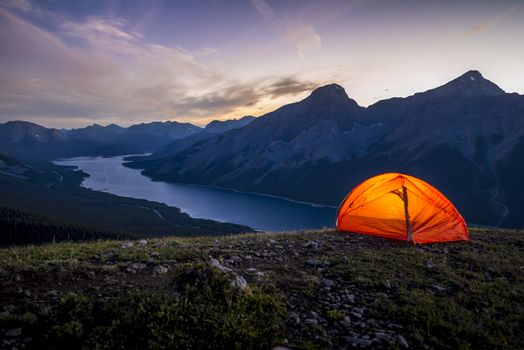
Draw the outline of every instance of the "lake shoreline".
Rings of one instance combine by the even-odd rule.
[[[333,227],[336,215],[336,207],[317,203],[309,203],[269,194],[257,193],[210,185],[156,181],[142,174],[142,170],[126,166],[126,158],[131,155],[123,155],[112,157],[79,157],[56,160],[55,164],[63,166],[72,166],[87,175],[80,185],[84,188],[130,198],[144,199],[158,202],[177,208],[191,217],[197,219],[207,219],[219,222],[232,223],[248,226],[258,231],[269,232],[276,232],[284,230],[299,230],[320,229],[326,227]]]

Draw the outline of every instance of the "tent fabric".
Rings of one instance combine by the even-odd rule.
[[[373,235],[416,243],[428,243],[452,241],[470,240],[466,224],[459,212],[447,198],[431,185],[415,177],[397,173],[386,173],[368,179],[353,189],[340,205],[337,217],[337,230],[349,232]]]

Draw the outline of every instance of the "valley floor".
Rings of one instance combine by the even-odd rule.
[[[461,348],[465,349],[524,348],[524,233],[520,231],[471,229],[471,242],[414,246],[373,237],[325,231],[265,235],[255,234],[212,238],[168,238],[145,241],[102,241],[87,243],[65,243],[0,249],[0,349],[45,348],[156,348],[268,348],[277,347],[310,349],[317,348]]]

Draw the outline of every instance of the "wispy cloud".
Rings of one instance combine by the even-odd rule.
[[[471,37],[479,34],[490,29],[491,28],[502,22],[507,18],[514,14],[519,9],[519,5],[514,5],[504,12],[498,15],[480,23],[472,27],[464,33],[464,36]]]
[[[265,0],[253,0],[252,3],[254,7],[258,12],[266,24],[272,29],[278,32],[286,40],[293,43],[296,47],[298,55],[300,59],[305,59],[305,51],[309,49],[320,48],[322,41],[314,26],[306,24],[299,20],[282,16],[278,16]]]
[[[211,68],[199,61],[199,57],[216,54],[216,50],[208,47],[193,52],[177,47],[169,47],[149,42],[141,34],[128,29],[126,21],[116,18],[90,17],[77,21],[38,11],[51,18],[56,28],[52,31],[46,30],[0,6],[0,49],[3,53],[0,57],[0,120],[20,118],[46,123],[52,122],[70,124],[76,120],[84,124],[87,120],[114,121],[127,124],[139,121],[175,119],[184,120],[202,120],[217,117],[226,117],[231,113],[241,111],[248,106],[255,106],[267,95],[274,97],[292,95],[312,85],[297,78],[266,77],[251,81],[233,81],[216,68]],[[24,11],[37,11],[32,6],[27,7],[21,3],[16,6]]]

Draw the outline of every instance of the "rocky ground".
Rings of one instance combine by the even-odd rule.
[[[179,339],[187,336],[185,348],[220,348],[234,341],[229,348],[334,348],[395,348],[400,349],[467,348],[524,348],[524,236],[522,232],[481,230],[471,231],[471,242],[414,246],[373,237],[326,231],[231,236],[219,238],[171,238],[121,242],[71,243],[4,249],[0,250],[0,349],[43,348],[65,343],[59,339],[73,339],[78,348],[89,348],[93,337],[100,337],[96,344],[100,348],[120,347],[114,338],[110,344],[101,334],[101,329],[114,335],[122,331],[111,318],[107,306],[137,291],[146,293],[149,301],[156,294],[168,295],[159,299],[169,307],[157,309],[157,305],[149,305],[158,317],[145,320],[149,328],[140,339],[149,348],[177,347],[177,339],[170,339],[162,324],[168,323],[178,330],[178,325],[187,323],[186,314],[174,321],[167,310],[179,310],[188,303],[199,304],[196,312],[199,324],[212,318],[216,334],[200,343],[192,343],[192,330],[183,330]],[[189,287],[208,298],[183,297]],[[209,311],[223,302],[224,319]],[[84,305],[80,316],[68,310],[79,308],[70,301]],[[130,311],[133,318],[144,306],[138,302],[139,307]],[[225,288],[218,298],[216,288]],[[92,310],[106,310],[103,316]],[[272,332],[262,333],[265,326]],[[156,322],[159,328],[149,327]]]

